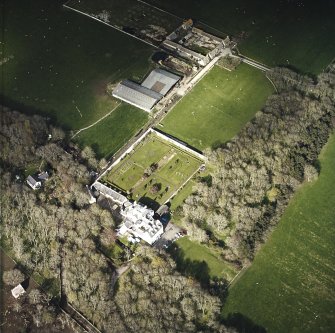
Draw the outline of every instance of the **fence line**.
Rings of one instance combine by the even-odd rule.
[[[99,22],[100,23],[107,25],[107,26],[119,31],[125,34],[138,40],[147,44],[156,49],[158,49],[159,48],[155,45],[145,40],[140,38],[112,25],[107,22],[104,21],[87,13],[81,11],[72,7],[68,6],[67,4],[63,4],[63,7],[70,10],[74,11],[80,14],[88,17]]]

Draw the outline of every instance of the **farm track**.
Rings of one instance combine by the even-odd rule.
[[[61,306],[62,311],[64,312],[82,328],[87,333],[103,333],[97,328],[81,314],[73,307],[70,304],[66,303]]]
[[[100,122],[106,118],[114,111],[118,108],[121,103],[118,103],[114,108],[105,115],[100,118],[92,124],[83,128],[78,130],[71,138],[71,139],[75,138],[78,134],[90,128],[91,128],[96,125]]]

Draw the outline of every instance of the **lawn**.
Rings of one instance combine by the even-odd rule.
[[[104,178],[108,183],[128,193],[131,198],[137,200],[152,200],[161,204],[165,202],[173,193],[179,189],[182,184],[195,172],[203,162],[189,153],[182,150],[176,146],[154,134],[150,134],[137,145],[132,153],[126,157],[109,172]]]
[[[245,64],[241,64],[235,71],[229,72],[216,66],[198,83],[188,95],[186,95],[164,119],[162,123],[162,130],[176,137],[201,150],[222,143],[226,142],[234,137],[240,131],[243,126],[254,117],[255,113],[261,109],[267,98],[273,91],[273,87],[262,72]]]
[[[193,188],[196,184],[195,180],[193,179],[191,179],[177,194],[173,199],[172,197],[170,210],[173,212],[177,208],[182,205],[186,198],[192,194]]]
[[[208,265],[210,277],[222,277],[230,281],[237,273],[235,269],[231,266],[222,260],[217,257],[212,251],[205,246],[199,243],[192,241],[187,237],[182,237],[176,241],[176,244],[183,250],[185,255],[184,259],[189,259],[192,261],[196,261],[200,262],[204,261]]]
[[[194,1],[190,0],[147,0],[150,2],[182,17],[191,17],[202,21],[222,31],[239,39],[238,48],[245,55],[272,66],[279,65],[291,65],[302,71],[317,74],[330,63],[335,54],[335,43],[331,42],[335,33],[335,1],[316,1],[312,0],[296,1],[284,1],[278,0],[270,1],[256,0],[252,1],[244,0],[237,0],[233,1],[221,0]]]
[[[148,121],[148,113],[125,103],[121,103],[108,117],[94,126],[80,133],[75,139],[82,147],[89,145],[93,147],[98,157],[104,157],[108,158],[121,148],[131,137],[135,135],[140,128]]]
[[[51,117],[59,125],[67,129],[76,130],[91,124],[114,108],[117,101],[106,94],[106,85],[110,82],[116,82],[125,78],[140,80],[144,77],[151,67],[149,59],[153,49],[142,43],[113,29],[82,15],[71,12],[62,8],[63,0],[45,1],[41,0],[29,1],[11,0],[4,3],[2,7],[1,24],[3,28],[3,46],[1,51],[0,58],[10,57],[9,61],[1,66],[3,82],[1,94],[5,103],[14,108],[31,113],[38,113]],[[123,139],[124,133],[120,133],[127,127],[121,124],[114,124],[114,136],[110,137],[115,146],[121,145],[117,138]],[[109,133],[100,133],[100,138],[104,140]],[[97,145],[104,145],[103,141],[96,141]],[[110,128],[105,126],[106,131]]]
[[[334,134],[320,155],[321,173],[318,180],[313,183],[306,184],[298,191],[285,212],[277,228],[264,246],[257,255],[252,265],[230,289],[228,299],[224,308],[224,314],[239,313],[249,318],[255,323],[262,326],[269,332],[334,332],[335,322],[335,271],[334,267],[335,259],[335,247],[334,243],[335,233],[335,192],[334,188],[335,180],[335,136]]]

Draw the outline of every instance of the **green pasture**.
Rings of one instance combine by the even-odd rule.
[[[230,289],[224,312],[226,317],[235,313],[241,314],[256,324],[264,327],[269,333],[292,332],[333,332],[335,325],[335,247],[334,243],[335,233],[335,192],[334,188],[335,180],[335,136],[333,135],[320,155],[321,167],[321,173],[317,181],[305,185],[297,192],[283,215],[277,228],[257,255],[252,265],[237,281]]]
[[[133,152],[126,157],[118,164],[105,176],[104,180],[116,187],[128,193],[134,200],[147,199],[152,200],[159,203],[163,203],[198,169],[202,162],[194,156],[180,149],[176,146],[153,134],[149,134],[145,139],[136,146]],[[152,172],[148,170],[153,163],[157,163],[158,166],[156,170]],[[154,192],[153,187],[155,184],[159,184],[159,189]],[[148,173],[146,177],[143,174]]]
[[[219,144],[226,142],[233,138],[245,125],[249,121],[254,117],[255,113],[261,109],[267,98],[273,91],[273,87],[262,72],[245,64],[241,64],[235,71],[230,72],[215,66],[193,89],[190,93],[186,95],[164,119],[162,123],[164,131],[176,137],[201,150]]]
[[[10,57],[9,61],[1,65],[3,83],[1,93],[4,103],[21,111],[43,114],[51,118],[59,125],[66,129],[78,130],[91,124],[112,110],[118,102],[106,94],[106,87],[109,82],[116,82],[125,78],[140,80],[147,74],[151,66],[149,59],[153,49],[145,44],[102,24],[82,15],[67,10],[62,7],[64,0],[46,1],[41,0],[29,1],[11,0],[4,3],[2,7],[1,24],[3,28],[2,43],[0,58]],[[128,133],[120,133],[128,127],[123,124],[113,124],[114,134],[108,138],[114,142],[114,146],[118,146],[122,143],[116,140],[124,137]],[[104,142],[109,133],[110,126],[105,126],[106,133],[99,133],[100,142],[96,138],[95,143],[101,151],[105,151]],[[134,125],[138,118],[134,116]],[[86,145],[92,143],[85,140]]]
[[[107,158],[111,156],[120,149],[123,145],[127,143],[130,138],[135,135],[138,131],[148,120],[148,113],[125,103],[121,103],[113,112],[102,121],[90,128],[78,134],[78,136],[74,138],[82,147],[87,146],[92,146],[94,149],[98,157],[105,157]]]

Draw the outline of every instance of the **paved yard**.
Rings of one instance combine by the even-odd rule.
[[[164,248],[176,240],[177,234],[182,232],[181,228],[177,226],[170,222],[167,226],[165,230],[165,231],[161,237],[154,245],[156,248],[160,249]]]

